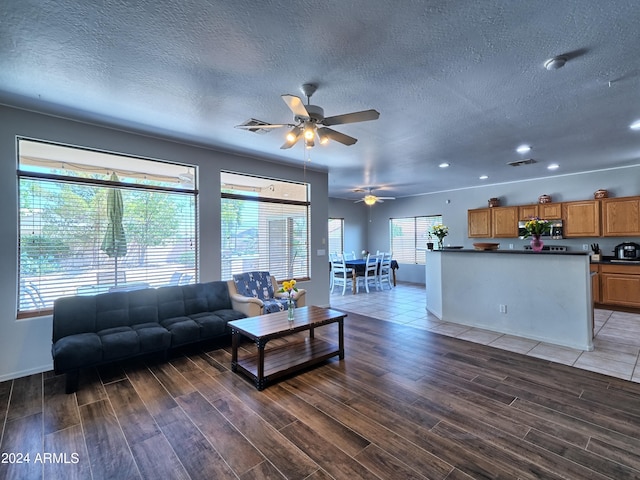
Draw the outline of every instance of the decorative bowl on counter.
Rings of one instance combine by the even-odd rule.
[[[500,244],[498,243],[473,243],[474,248],[477,250],[485,251],[486,250],[497,250]]]
[[[552,199],[551,196],[550,196],[546,194],[542,194],[544,195],[540,195],[538,199],[539,204],[542,204],[551,203]]]

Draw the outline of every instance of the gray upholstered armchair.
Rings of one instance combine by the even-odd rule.
[[[233,275],[232,279],[227,281],[228,287],[233,309],[241,312],[245,314],[249,317],[286,310],[287,308],[287,294],[277,292],[280,288],[274,276],[267,272],[247,272]],[[306,290],[298,288],[298,292],[294,293],[293,297],[296,307],[301,307],[306,305],[305,300]]]

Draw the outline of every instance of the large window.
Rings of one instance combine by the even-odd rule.
[[[344,219],[340,218],[329,218],[328,223],[328,253],[342,253],[344,249]]]
[[[268,271],[278,279],[309,279],[309,226],[310,204],[308,200],[309,185],[273,179],[256,177],[228,172],[221,172],[221,211],[222,279],[229,278],[234,274],[249,271]]]
[[[442,216],[439,215],[435,216],[431,216],[411,217],[390,219],[390,241],[393,257],[398,263],[417,264],[425,264],[425,250],[431,228],[435,224],[442,223]]]
[[[194,282],[198,278],[197,265],[198,241],[196,223],[195,167],[180,165],[23,139],[18,139],[19,220],[19,317],[50,311],[56,298],[61,296],[91,294]]]

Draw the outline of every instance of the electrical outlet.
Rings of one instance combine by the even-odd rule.
[[[499,307],[499,312],[505,314],[507,313],[507,305],[503,304],[500,304]]]
[[[587,244],[583,244],[582,246],[582,250],[584,251],[588,251],[589,249],[589,245]]]
[[[509,249],[514,249],[514,244],[510,243],[509,245]]]

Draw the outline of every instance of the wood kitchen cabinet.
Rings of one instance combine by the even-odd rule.
[[[566,202],[562,203],[563,237],[596,237],[601,235],[600,208],[600,201],[596,200],[580,201]]]
[[[600,291],[601,295],[600,299],[602,304],[618,305],[628,307],[640,308],[640,266],[630,265],[616,265],[600,264]]]
[[[491,230],[491,212],[490,208],[478,209],[468,210],[468,238],[491,238],[492,233]]]
[[[490,208],[491,212],[491,232],[493,238],[514,238],[518,237],[518,206],[513,206],[511,207],[496,207]]]
[[[538,217],[538,204],[534,205],[527,205],[518,207],[518,220],[527,221],[533,218]]]
[[[601,200],[602,208],[602,236],[640,236],[640,196],[631,197],[609,198]]]
[[[539,218],[547,220],[556,220],[562,218],[562,203],[549,203],[545,204],[538,204],[538,214]]]

